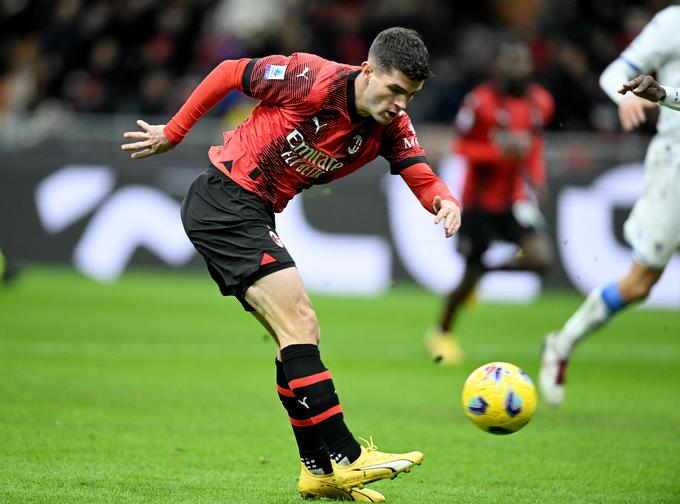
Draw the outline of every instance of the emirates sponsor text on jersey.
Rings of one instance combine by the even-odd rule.
[[[343,167],[344,163],[307,143],[303,135],[298,129],[294,129],[286,137],[287,142],[291,149],[282,153],[281,156],[287,164],[295,169],[297,173],[312,178],[317,178],[322,174],[335,171]]]

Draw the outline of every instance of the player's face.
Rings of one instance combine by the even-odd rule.
[[[531,54],[527,46],[523,44],[511,44],[501,49],[496,61],[496,66],[501,85],[511,94],[521,96],[524,94],[529,83],[533,69],[533,62]]]
[[[424,81],[412,81],[399,70],[393,69],[382,71],[371,66],[367,61],[362,66],[362,71],[366,77],[367,85],[357,111],[362,115],[370,115],[377,122],[384,125],[390,124],[408,105],[417,93],[423,86]]]

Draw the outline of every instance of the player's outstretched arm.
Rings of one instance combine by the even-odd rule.
[[[457,232],[461,223],[461,214],[459,206],[452,201],[448,200],[444,200],[438,195],[434,197],[433,208],[436,215],[434,221],[436,225],[443,220],[444,224],[445,236],[448,238]]]
[[[450,237],[457,232],[460,226],[461,218],[460,206],[442,180],[434,174],[427,163],[417,163],[399,172],[411,190],[416,196],[424,208],[435,215],[435,225],[444,220],[444,227],[446,238]]]
[[[676,110],[680,110],[680,88],[675,88],[662,85],[649,75],[641,75],[623,84],[617,91],[623,95],[629,91],[639,97],[657,104]]]
[[[664,99],[666,96],[666,91],[651,75],[640,75],[625,83],[618,89],[618,93],[625,95],[629,91],[638,96],[652,102],[657,102]]]
[[[151,125],[142,120],[138,120],[137,125],[144,131],[134,131],[124,132],[123,138],[134,140],[133,142],[122,144],[121,149],[125,151],[133,151],[130,158],[137,159],[145,158],[155,154],[163,153],[174,148],[175,144],[172,143],[165,137],[164,130],[165,125]]]

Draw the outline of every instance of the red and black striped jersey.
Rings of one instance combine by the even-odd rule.
[[[524,96],[518,97],[502,93],[491,83],[485,83],[478,86],[467,95],[457,115],[455,123],[458,135],[452,149],[467,158],[468,166],[463,195],[463,203],[466,208],[480,208],[492,212],[504,212],[516,201],[527,197],[526,187],[527,181],[534,187],[544,187],[546,178],[542,130],[551,119],[554,107],[552,95],[538,84],[530,84]],[[500,145],[500,138],[506,134],[526,136],[530,147],[522,157],[513,159],[506,157]]]
[[[390,164],[391,173],[398,174],[415,164],[426,163],[425,153],[418,143],[415,131],[407,114],[403,112],[390,125],[384,126],[369,118],[357,115],[354,82],[361,68],[333,62],[307,53],[295,53],[290,56],[275,55],[262,58],[238,61],[237,76],[229,77],[245,94],[261,100],[246,120],[233,131],[225,132],[223,145],[211,147],[209,155],[213,164],[245,189],[252,191],[269,204],[274,211],[280,212],[294,195],[313,185],[326,183],[352,173],[378,156],[384,157]],[[166,135],[170,141],[179,142],[188,129],[182,126],[182,117],[179,113],[166,127]],[[445,188],[441,198],[453,199]]]

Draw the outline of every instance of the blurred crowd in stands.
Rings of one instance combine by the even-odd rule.
[[[509,32],[529,42],[535,59],[536,79],[553,93],[557,107],[550,129],[564,130],[617,130],[616,110],[598,87],[599,74],[626,46],[655,13],[669,3],[651,0],[512,0],[481,0],[473,3],[454,0],[120,0],[3,0],[0,4],[0,123],[51,111],[97,113],[126,113],[162,118],[174,113],[200,79],[222,60],[302,51],[312,52],[333,60],[360,65],[374,36],[384,28],[397,25],[418,29],[430,49],[434,76],[409,110],[414,120],[450,123],[465,93],[485,78],[496,38]],[[239,108],[253,105],[234,92],[212,112],[212,116],[239,115]]]

